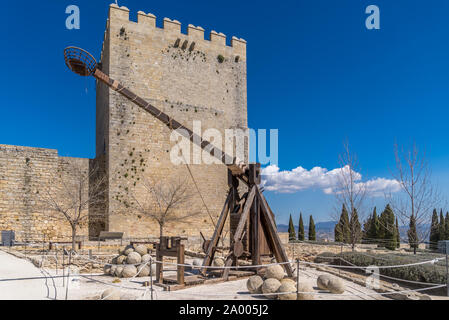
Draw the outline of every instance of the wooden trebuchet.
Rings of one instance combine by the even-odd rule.
[[[69,47],[64,50],[66,65],[74,72],[82,76],[87,76],[91,75],[125,97],[138,106],[159,120],[172,130],[176,130],[180,134],[221,161],[229,170],[229,183],[230,187],[228,195],[211,240],[209,240],[203,264],[202,274],[206,273],[207,267],[212,265],[219,240],[222,235],[227,218],[230,214],[238,218],[238,223],[232,232],[233,236],[231,240],[230,251],[226,258],[225,266],[236,265],[243,254],[250,256],[254,265],[260,264],[261,255],[273,254],[278,262],[282,263],[289,277],[294,275],[286,253],[277,233],[274,215],[258,186],[260,182],[260,164],[247,164],[227,154],[207,141],[198,136],[194,132],[149,103],[101,71],[92,55],[82,49],[75,47]],[[238,191],[239,181],[243,182],[248,188],[249,192],[241,200]],[[224,268],[223,277],[227,278],[229,274],[229,268]],[[162,272],[159,268],[158,275]]]

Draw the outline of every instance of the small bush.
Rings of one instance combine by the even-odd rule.
[[[431,254],[421,254],[417,256],[406,254],[393,253],[389,254],[373,254],[357,252],[344,252],[340,254],[334,254],[326,252],[319,255],[315,260],[316,263],[326,263],[340,265],[340,263],[344,265],[354,265],[363,267],[372,266],[380,266],[403,265],[432,260],[436,258],[441,258],[443,255]],[[432,264],[427,264],[412,266],[393,268],[380,268],[380,274],[405,280],[416,281],[430,283],[435,283],[446,284],[446,273],[445,260]]]

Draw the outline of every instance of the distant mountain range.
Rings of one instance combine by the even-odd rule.
[[[325,239],[334,240],[334,233],[335,225],[339,222],[335,221],[328,221],[326,222],[319,222],[315,224],[316,236],[317,234],[317,239]],[[400,226],[399,228],[400,234],[402,241],[406,241],[407,237],[408,226]],[[430,227],[430,225],[423,225],[418,228],[418,232],[422,234],[426,234]],[[288,225],[284,224],[277,224],[278,232],[288,232]],[[307,237],[308,231],[308,226],[305,225],[304,228]],[[299,231],[298,230],[298,225],[295,225],[295,232]]]
[[[325,222],[316,222],[315,227],[317,239],[326,239],[333,240],[334,236],[334,231],[335,225],[339,222],[335,221],[329,221]],[[288,225],[284,224],[277,224],[278,232],[288,232]],[[305,233],[307,236],[308,232],[308,225],[304,226]],[[298,225],[295,226],[295,230],[297,233],[298,229]]]

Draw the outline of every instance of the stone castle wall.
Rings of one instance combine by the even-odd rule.
[[[37,192],[43,192],[51,187],[59,188],[63,186],[50,186],[55,181],[54,177],[60,169],[63,173],[70,164],[75,163],[88,171],[90,159],[82,159],[59,157],[56,150],[36,148],[0,145],[0,230],[14,230],[16,234],[16,240],[23,241],[41,241],[45,237],[46,241],[64,239],[69,240],[70,228],[62,216],[50,212],[46,206],[42,204]],[[87,235],[87,225],[77,232],[81,235]]]
[[[233,38],[230,46],[226,46],[226,35],[210,32],[210,40],[204,40],[204,29],[188,25],[188,34],[181,34],[181,25],[177,20],[163,19],[163,28],[157,28],[155,15],[138,12],[138,22],[129,21],[129,9],[112,5],[110,8],[101,59],[102,70],[129,89],[186,126],[192,128],[194,119],[201,121],[202,132],[212,127],[224,134],[225,128],[247,128],[246,65],[246,44],[244,40]],[[139,236],[158,235],[158,225],[143,215],[138,214],[129,203],[134,198],[143,201],[149,197],[142,182],[163,181],[177,179],[187,180],[191,190],[196,193],[193,203],[182,209],[183,213],[200,210],[200,214],[181,222],[172,223],[165,229],[168,235],[198,235],[200,231],[209,235],[213,232],[214,227],[185,165],[173,165],[170,160],[170,153],[176,142],[170,140],[171,131],[151,115],[142,110],[116,92],[108,89],[103,83],[97,83],[97,151],[106,153],[109,193],[108,202],[107,223],[109,231],[122,231],[129,235]],[[227,193],[227,168],[221,164],[208,165],[198,164],[189,166],[207,206],[215,221],[222,209]]]

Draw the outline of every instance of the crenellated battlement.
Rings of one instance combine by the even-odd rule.
[[[187,28],[187,34],[182,35],[189,37],[193,41],[203,41],[217,47],[221,46],[234,48],[240,55],[246,56],[246,42],[244,39],[233,36],[231,39],[231,46],[226,46],[226,40],[227,38],[225,34],[212,30],[209,35],[209,40],[205,38],[205,29],[199,26],[195,26],[190,23]],[[160,30],[163,30],[171,35],[182,34],[181,29],[182,25],[179,21],[168,18],[163,18],[163,28],[158,28],[156,25],[156,16],[153,14],[140,11],[137,14],[137,24],[142,25],[146,28],[152,28]],[[115,4],[111,4],[109,12],[109,23],[121,22],[130,22],[130,10],[124,6],[120,7]]]

